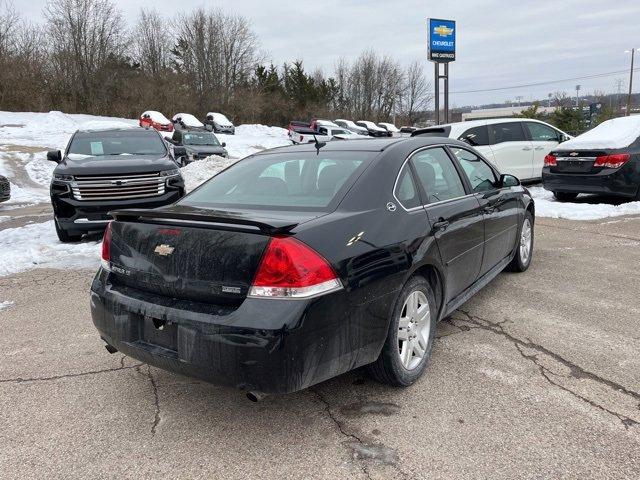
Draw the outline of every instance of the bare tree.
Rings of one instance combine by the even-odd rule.
[[[188,14],[181,14],[173,25],[179,39],[173,50],[176,68],[183,74],[183,80],[193,90],[197,107],[201,111],[212,106],[228,106],[236,90],[247,83],[258,62],[258,42],[247,19],[241,16],[227,14],[219,10],[207,10],[200,8]]]
[[[153,76],[159,76],[170,67],[171,50],[173,46],[172,40],[168,34],[167,36],[168,24],[156,10],[142,8],[139,15],[132,39],[133,48],[132,49],[133,58],[140,66],[143,71]]]
[[[408,123],[412,125],[418,122],[421,118],[421,113],[427,110],[433,98],[431,90],[431,85],[427,80],[424,73],[424,67],[423,62],[416,60],[407,67],[404,77],[404,87],[401,92],[402,99],[401,104],[402,113],[406,116]]]
[[[52,70],[61,87],[57,94],[61,97],[69,97],[71,108],[86,111],[93,111],[105,103],[105,90],[113,84],[110,68],[121,59],[125,45],[125,25],[121,14],[110,0],[50,0],[44,10],[48,35],[50,42]]]

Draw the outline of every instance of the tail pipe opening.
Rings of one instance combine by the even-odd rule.
[[[248,391],[246,395],[249,400],[255,403],[262,401],[267,395],[264,393],[256,391]]]

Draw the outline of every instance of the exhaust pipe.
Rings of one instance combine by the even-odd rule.
[[[106,350],[111,354],[118,352],[117,348],[107,343],[105,346]]]
[[[265,393],[256,391],[248,391],[246,395],[249,400],[255,403],[262,401],[267,395]]]

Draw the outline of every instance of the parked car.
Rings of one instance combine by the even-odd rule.
[[[544,122],[531,119],[507,118],[461,122],[419,129],[413,132],[412,136],[438,136],[459,139],[471,145],[497,166],[502,172],[511,174],[523,181],[535,181],[541,179],[545,156],[559,144],[571,138],[568,134]]]
[[[410,135],[418,129],[419,128],[412,126],[403,126],[399,128],[400,132],[400,136],[406,137],[407,136],[412,136]]]
[[[377,124],[379,125],[378,126],[386,130],[392,134],[392,136],[399,133],[400,131],[395,125],[391,123],[381,122]]]
[[[101,266],[91,286],[92,320],[110,352],[117,351],[160,368],[249,391],[255,401],[266,393],[291,393],[363,365],[381,382],[403,387],[414,383],[424,371],[433,347],[437,321],[449,315],[506,268],[522,272],[530,266],[533,252],[534,201],[514,176],[502,175],[465,143],[454,140],[420,137],[408,139],[375,139],[328,143],[319,149],[312,145],[283,147],[252,155],[222,171],[174,205],[153,210],[118,210],[104,237]]]
[[[231,134],[231,135],[235,134],[235,127],[231,121],[224,115],[220,113],[213,112],[209,112],[206,116],[204,123],[212,126],[214,132],[219,133]]]
[[[362,136],[350,131],[347,129],[336,126],[318,126],[317,130],[321,137],[324,138],[346,140],[362,139]]]
[[[10,196],[11,192],[10,184],[9,180],[5,177],[0,175],[0,202],[4,202],[9,200],[11,195]]]
[[[172,121],[176,130],[190,130],[194,129],[199,130],[210,130],[213,128],[210,126],[206,127],[203,123],[191,114],[185,113],[178,113],[173,116]]]
[[[356,125],[353,121],[349,120],[342,119],[338,119],[334,122],[339,126],[345,128],[357,134],[364,136],[369,136],[369,133],[367,129],[358,125]]]
[[[173,123],[168,119],[161,113],[156,111],[146,111],[140,115],[139,123],[140,127],[147,128],[153,128],[161,132],[173,132],[174,128]]]
[[[367,129],[369,135],[373,137],[387,137],[391,135],[387,130],[378,126],[374,123],[369,121],[357,121],[356,124],[362,127]]]
[[[321,134],[316,130],[312,128],[310,123],[301,121],[290,121],[288,128],[288,136],[293,144],[297,144],[321,142],[326,142],[331,140],[330,136]]]
[[[111,210],[130,207],[153,208],[173,203],[184,195],[184,182],[177,164],[158,131],[136,127],[98,130],[79,130],[74,133],[64,153],[58,150],[48,152],[47,159],[56,163],[50,187],[50,195],[54,213],[55,229],[60,242],[80,241],[82,234],[102,231],[111,218],[108,214]],[[185,155],[183,149],[177,146],[173,153]]]
[[[176,130],[173,135],[172,142],[175,146],[184,147],[184,155],[176,158],[182,167],[193,161],[203,159],[212,155],[218,155],[224,157],[228,157],[228,153],[226,149],[226,142],[221,143],[214,133],[206,131],[180,130]]]
[[[591,130],[560,145],[546,156],[542,173],[543,188],[552,191],[558,201],[570,201],[575,199],[579,193],[603,194],[624,197],[640,201],[640,116],[630,116],[605,121]]]

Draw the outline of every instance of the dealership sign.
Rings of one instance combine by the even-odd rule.
[[[428,19],[428,59],[435,62],[450,62],[455,60],[456,46],[456,28],[455,21],[451,20],[433,19]]]

